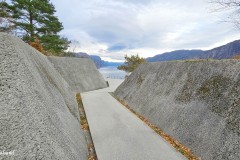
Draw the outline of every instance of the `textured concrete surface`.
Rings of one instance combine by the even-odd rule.
[[[186,146],[193,150],[193,152],[204,160],[240,160],[240,61],[234,60],[223,60],[221,61],[205,61],[195,62],[191,61],[183,62],[173,62],[151,63],[142,65],[125,80],[114,93],[118,98],[126,102],[130,107],[153,123]]]
[[[89,93],[92,92],[96,93],[97,92],[114,92],[119,85],[125,80],[121,79],[115,79],[107,78],[105,79],[108,83],[110,85],[106,88],[97,90],[89,91]]]
[[[164,140],[149,127],[123,106],[108,93],[109,91],[113,91],[115,86],[118,86],[123,80],[114,80],[108,79],[110,87],[105,89],[82,93],[82,97],[83,103],[87,117],[96,152],[99,160],[184,160],[186,159]]]
[[[48,57],[48,59],[52,62],[54,66],[65,80],[67,81],[70,86],[72,90],[79,92],[84,92],[103,88],[107,87],[106,81],[104,80],[102,76],[98,71],[92,60],[85,58],[57,57]]]
[[[88,153],[85,139],[79,123],[79,113],[74,94],[68,84],[55,69],[45,56],[35,50],[19,39],[0,32],[0,153],[14,151],[14,155],[4,155],[0,154],[0,159],[14,159],[18,160],[27,159],[62,159],[66,160],[87,159],[87,155]]]

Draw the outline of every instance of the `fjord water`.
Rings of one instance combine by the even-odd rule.
[[[114,66],[107,66],[109,67],[104,67],[99,69],[99,71],[103,76],[104,78],[119,79],[124,79],[127,74],[126,72],[116,69],[118,68]]]

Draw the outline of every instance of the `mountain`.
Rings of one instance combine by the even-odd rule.
[[[103,60],[98,56],[94,55],[90,55],[90,59],[92,59],[97,67],[98,68],[104,67],[103,66]]]
[[[97,68],[105,67],[110,66],[116,66],[116,67],[123,64],[122,62],[111,62],[102,60],[100,56],[94,55],[88,55],[87,53],[79,52],[78,53],[74,53],[75,57],[84,58],[90,58],[95,64]]]
[[[207,58],[216,59],[226,59],[231,58],[236,55],[240,54],[240,40],[236,40],[225,45],[209,50],[204,51],[202,50],[178,50],[157,55],[156,56],[147,58],[147,61],[150,62],[168,61],[175,60],[195,59],[209,59]]]
[[[121,65],[124,63],[122,62],[111,62],[102,60],[101,57],[100,57],[96,55],[90,55],[90,57],[94,62],[98,68],[112,66],[116,67]]]
[[[79,53],[74,53],[75,57],[84,58],[90,58],[90,57],[87,53],[81,52],[77,52]]]
[[[206,58],[219,59],[226,59],[234,57],[236,55],[240,54],[240,40],[235,40],[237,41],[234,41],[225,45],[209,50],[204,52],[199,58],[206,59]]]
[[[113,62],[103,61],[103,65],[104,67],[111,66],[117,67],[123,64],[123,62]]]
[[[150,62],[167,61],[173,60],[177,60],[192,59],[199,56],[199,55],[203,54],[204,51],[200,50],[175,50],[177,51],[168,52],[158,55],[157,55],[153,57],[147,58],[147,61]]]

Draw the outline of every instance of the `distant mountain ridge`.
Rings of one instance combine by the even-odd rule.
[[[201,55],[200,54],[200,58],[204,58],[205,60],[205,58],[220,59],[225,59],[234,57],[236,55],[240,54],[240,40],[236,40],[236,41],[231,42],[227,44],[210,50],[206,51]]]
[[[150,62],[167,61],[174,60],[178,60],[191,59],[197,57],[205,52],[201,50],[175,50],[177,51],[167,52],[162,54],[156,55],[153,57],[151,57],[147,58],[147,61]]]
[[[178,60],[197,59],[209,59],[207,58],[216,59],[228,59],[240,54],[240,40],[236,40],[225,45],[211,49],[211,50],[184,50],[177,50],[156,55],[153,57],[145,58],[149,62],[156,62],[165,61]],[[110,62],[102,60],[100,56],[94,55],[88,55],[87,53],[79,52],[73,54],[77,57],[85,58],[89,58],[92,59],[97,67],[98,68],[109,66],[118,66],[124,64],[120,62]]]
[[[170,52],[167,52],[162,54],[156,55],[154,57],[150,57],[146,59],[148,60],[146,61],[151,62],[167,61],[176,60],[197,59],[206,59],[210,58],[215,59],[226,59],[234,57],[236,55],[240,54],[240,40],[236,40],[225,45],[209,50],[204,51],[202,50],[178,50]]]
[[[87,53],[81,52],[77,52],[79,53],[74,53],[75,57],[84,58],[90,58],[95,64],[97,68],[105,67],[110,66],[116,66],[116,67],[123,64],[122,62],[111,62],[102,60],[100,56],[94,55],[88,55]]]

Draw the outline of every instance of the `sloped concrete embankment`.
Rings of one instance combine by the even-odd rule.
[[[48,58],[53,64],[56,69],[61,75],[68,83],[73,91],[80,92],[84,92],[98,89],[105,88],[107,87],[107,83],[104,80],[102,76],[98,71],[93,61],[87,58],[75,58],[55,57],[48,57]]]
[[[230,60],[223,60],[223,61],[177,62],[150,63],[142,65],[125,80],[114,93],[116,97],[123,101],[133,109],[145,117],[152,123],[156,125],[174,138],[194,151],[193,152],[205,160],[240,160],[240,61]]]
[[[83,132],[80,128],[79,119],[79,112],[74,93],[69,85],[64,79],[56,70],[46,56],[43,55],[19,39],[0,32],[0,119],[0,152],[7,152],[14,151],[14,155],[0,155],[0,159],[83,159],[87,159],[88,152],[85,138]],[[84,63],[84,65],[88,65],[88,63]]]

